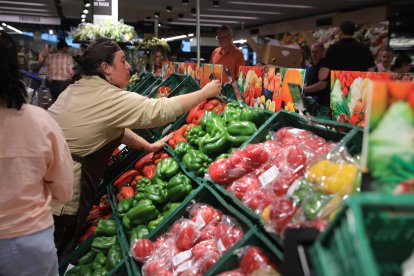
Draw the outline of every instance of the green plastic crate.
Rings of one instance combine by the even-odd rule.
[[[212,276],[217,275],[223,272],[238,268],[240,263],[238,256],[233,253],[238,249],[247,246],[256,246],[263,250],[264,254],[267,256],[270,261],[280,266],[283,261],[283,255],[282,251],[275,246],[272,242],[261,233],[257,229],[249,232],[231,249],[222,256],[208,271],[205,275],[208,276]]]
[[[140,93],[141,95],[146,96],[150,94],[156,87],[157,89],[159,85],[162,81],[162,79],[160,78],[156,78],[156,80],[154,81]]]
[[[402,275],[401,264],[410,257],[414,247],[414,195],[402,195],[398,196],[370,193],[351,196],[346,200],[344,206],[332,222],[326,231],[320,235],[311,249],[311,258],[314,264],[317,275]]]
[[[171,96],[172,93],[184,80],[185,79],[189,77],[191,78],[190,76],[178,74],[177,73],[173,73],[170,75],[164,80],[156,86],[153,89],[148,95],[149,97],[154,98],[156,97],[158,88],[162,86],[167,86],[171,88],[171,92],[169,96]]]
[[[146,74],[144,78],[133,87],[132,92],[136,92],[136,93],[140,94],[148,88],[152,83],[156,81],[157,78],[155,77],[151,74]]]
[[[223,214],[231,216],[238,220],[246,235],[251,231],[255,231],[255,227],[250,220],[249,220],[232,206],[225,201],[216,191],[207,185],[203,184],[193,193],[191,197],[187,197],[183,202],[172,214],[169,218],[165,220],[150,234],[148,238],[154,241],[160,236],[169,230],[172,225],[179,219],[184,216],[184,217],[188,217],[188,214],[186,210],[189,205],[195,202],[199,203],[206,203],[217,209],[221,210]],[[130,257],[131,267],[134,275],[140,275],[141,265],[136,262]],[[235,246],[239,243],[237,243],[233,246]],[[240,241],[244,240],[242,238]],[[231,248],[229,251],[233,250]]]

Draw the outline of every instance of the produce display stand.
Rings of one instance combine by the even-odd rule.
[[[346,200],[343,208],[335,217],[326,231],[319,236],[312,249],[312,259],[315,265],[317,275],[402,275],[401,264],[409,258],[414,247],[414,195],[399,195],[399,196],[368,193],[352,196]]]

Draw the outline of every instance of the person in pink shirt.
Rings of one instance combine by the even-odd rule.
[[[61,129],[46,111],[36,106],[26,104],[27,95],[24,84],[20,81],[16,47],[12,37],[4,31],[0,31],[0,81],[1,85],[0,96],[0,211],[0,275],[58,275],[58,263],[53,234],[54,228],[50,205],[51,200],[65,203],[71,200],[74,180],[71,155]]]

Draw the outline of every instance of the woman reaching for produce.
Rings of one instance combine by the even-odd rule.
[[[202,100],[216,96],[221,92],[221,84],[217,81],[213,81],[200,90],[195,92],[171,98],[151,99],[123,90],[128,84],[130,64],[126,60],[124,53],[116,43],[108,39],[102,38],[93,42],[77,60],[80,69],[74,77],[75,82],[66,89],[49,109],[49,113],[58,123],[63,131],[73,157],[75,178],[74,189],[74,199],[66,205],[54,205],[53,209],[55,216],[55,237],[60,255],[69,253],[80,234],[80,231],[95,198],[98,185],[106,164],[114,148],[121,143],[136,149],[143,149],[147,151],[158,151],[171,136],[151,144],[136,134],[130,129],[149,128],[164,125],[175,120],[178,116],[188,111]]]

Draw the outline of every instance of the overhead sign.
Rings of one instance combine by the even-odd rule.
[[[61,21],[59,17],[46,17],[27,15],[0,15],[0,21],[10,22],[27,23],[35,24],[54,25],[60,25]]]
[[[94,6],[93,10],[95,15],[112,15],[112,0],[94,0]]]

